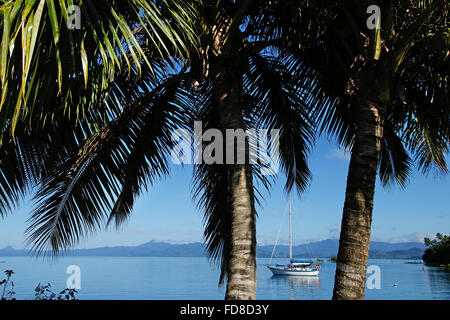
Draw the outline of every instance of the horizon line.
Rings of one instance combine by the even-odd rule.
[[[60,251],[85,250],[108,248],[133,247],[138,247],[150,243],[162,243],[172,245],[179,245],[200,244],[204,245],[204,242],[200,241],[186,242],[182,241],[160,240],[150,240],[141,244],[133,245],[115,245],[80,248],[75,247],[67,249]],[[415,240],[395,241],[379,240],[371,240],[371,243],[375,242],[384,243],[395,244],[416,243],[420,243],[424,245],[422,241]],[[305,245],[327,241],[339,241],[339,238],[327,238],[327,239],[298,243],[293,245],[294,247],[297,246]],[[32,249],[24,248],[16,248],[11,245],[7,245],[0,248],[0,250],[8,249],[19,250],[26,250],[33,251]],[[266,243],[263,241],[257,242],[257,246],[274,246],[274,243]],[[280,243],[276,246],[288,246],[289,244]],[[50,249],[45,251],[51,251]]]

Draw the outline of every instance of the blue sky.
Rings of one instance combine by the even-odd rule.
[[[80,241],[78,248],[89,248],[102,246],[137,245],[151,240],[181,243],[202,241],[203,228],[202,215],[191,198],[191,180],[192,166],[187,165],[183,167],[174,165],[170,178],[157,184],[138,199],[131,219],[119,230],[112,229],[100,232]],[[448,233],[450,224],[450,177],[435,177],[432,173],[427,176],[414,172],[406,189],[402,190],[395,186],[386,190],[377,182],[372,230],[372,240],[393,242],[422,241],[424,236],[431,236],[438,232]],[[348,166],[349,156],[337,148],[335,144],[320,138],[310,159],[310,165],[313,175],[312,183],[301,199],[293,195],[294,209],[294,244],[316,241],[339,237],[340,226]],[[265,194],[264,206],[258,208],[257,237],[259,243],[268,244],[274,243],[284,214],[287,209],[288,196],[284,192],[284,177],[279,174],[270,194]],[[22,206],[0,221],[0,248],[10,245],[16,248],[23,248],[25,241],[24,233],[26,222],[31,210],[29,199],[25,199]],[[288,243],[288,226],[285,218],[279,243]]]

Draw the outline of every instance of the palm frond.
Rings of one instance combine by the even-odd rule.
[[[4,124],[10,123],[10,134],[14,135],[19,118],[28,121],[35,119],[50,119],[61,108],[68,110],[78,109],[77,116],[82,117],[90,105],[98,102],[92,99],[110,86],[116,74],[122,70],[134,68],[140,74],[143,62],[151,67],[148,56],[144,51],[143,47],[151,48],[152,55],[162,57],[187,55],[187,47],[185,42],[188,37],[194,38],[190,33],[189,18],[192,12],[187,3],[183,1],[166,0],[158,2],[138,0],[128,1],[102,0],[75,1],[35,0],[33,1],[10,1],[1,3],[0,18],[1,41],[0,48],[0,76],[2,89],[0,99],[0,122]],[[80,10],[80,29],[72,29],[68,23],[73,13],[68,11],[70,5],[77,5]],[[56,99],[62,103],[50,109],[48,102]],[[83,88],[94,88],[97,93],[84,92]],[[94,68],[99,74],[91,74]],[[80,106],[78,99],[84,100]]]
[[[19,202],[26,190],[28,185],[25,169],[19,149],[11,139],[4,142],[0,149],[0,217],[3,217],[14,208]]]
[[[307,91],[306,82],[299,82],[296,76],[296,70],[289,70],[290,66],[287,60],[280,62],[277,58],[260,55],[255,55],[250,58],[250,73],[245,83],[245,87],[249,89],[249,94],[254,96],[259,102],[257,107],[260,126],[269,130],[276,129],[280,130],[279,135],[279,157],[281,168],[287,177],[286,188],[287,193],[295,186],[299,194],[303,192],[311,179],[311,174],[308,167],[307,158],[315,139],[314,125],[311,116],[314,104],[317,100],[312,91]]]
[[[135,198],[148,184],[167,173],[166,161],[165,157],[171,145],[170,129],[179,124],[180,90],[179,83],[168,80],[170,84],[152,88],[147,87],[147,82],[141,78],[140,85],[135,86],[134,95],[129,96],[128,103],[120,114],[90,136],[79,142],[79,149],[67,155],[57,166],[43,176],[40,188],[35,196],[36,208],[29,220],[29,226],[27,230],[28,242],[37,254],[47,254],[50,248],[52,256],[74,245],[80,238],[97,230],[108,222],[115,221],[117,225],[126,220]],[[116,94],[110,96],[109,104],[120,103],[120,96],[127,93],[126,86],[123,92],[117,90]]]
[[[403,142],[394,131],[394,129],[389,121],[385,122],[379,165],[379,169],[380,179],[384,186],[386,187],[395,182],[402,188],[405,188],[408,182],[408,178],[411,172],[412,160],[404,147]]]
[[[153,99],[151,109],[142,121],[142,125],[139,134],[137,134],[133,145],[128,147],[130,151],[126,158],[122,173],[121,183],[122,187],[112,210],[109,216],[108,224],[115,220],[116,227],[120,226],[126,219],[129,215],[133,207],[134,201],[143,189],[147,190],[149,184],[164,176],[167,176],[169,172],[167,155],[173,149],[174,143],[171,136],[173,130],[186,128],[187,125],[184,118],[184,113],[189,108],[190,100],[187,92],[180,88],[180,82],[176,82],[166,84],[161,92],[157,92]]]

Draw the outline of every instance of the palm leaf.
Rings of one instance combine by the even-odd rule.
[[[296,71],[290,70],[286,60],[282,61],[267,56],[255,55],[250,58],[250,72],[246,86],[254,97],[260,101],[258,105],[260,126],[270,130],[279,128],[280,142],[280,157],[281,167],[287,178],[285,189],[289,193],[295,185],[299,194],[303,192],[307,186],[311,177],[307,162],[307,158],[315,138],[314,127],[311,116],[312,106],[317,100],[313,92],[306,87],[301,87],[295,75]]]
[[[134,87],[134,93],[125,98],[128,103],[121,113],[84,140],[79,140],[79,148],[74,152],[68,153],[59,164],[46,172],[35,197],[36,207],[29,221],[27,232],[29,243],[37,254],[47,254],[47,249],[51,249],[53,255],[74,245],[81,237],[86,236],[115,219],[117,225],[126,220],[135,198],[148,183],[152,183],[158,178],[167,174],[166,155],[171,146],[170,129],[179,124],[179,110],[181,102],[179,82],[149,88],[146,80],[142,79]],[[107,105],[120,104],[129,87],[116,84],[121,88],[111,95]]]
[[[0,76],[2,89],[0,104],[0,122],[12,121],[9,132],[14,135],[17,123],[22,118],[26,120],[51,117],[57,110],[49,108],[47,102],[56,98],[62,100],[62,105],[57,107],[69,110],[81,107],[70,99],[80,93],[80,87],[88,88],[92,86],[100,92],[108,88],[114,79],[115,74],[121,71],[125,66],[129,71],[133,66],[140,75],[143,60],[150,68],[150,59],[144,52],[143,46],[151,47],[147,44],[152,43],[152,53],[165,57],[186,55],[186,39],[190,36],[189,17],[192,12],[184,2],[170,0],[154,2],[138,0],[124,2],[112,0],[66,1],[43,0],[39,1],[17,1],[1,3],[0,18],[1,41],[0,50],[1,72]],[[67,10],[71,4],[79,5],[81,12],[81,29],[71,30],[66,23],[69,18]],[[93,96],[85,95],[79,98],[85,100],[84,109],[77,113],[80,117],[87,112],[86,108],[95,101],[90,100]],[[91,69],[96,69],[100,74],[90,74]],[[121,63],[124,57],[126,64]],[[165,17],[160,13],[163,9]]]

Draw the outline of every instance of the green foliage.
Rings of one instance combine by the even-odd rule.
[[[428,247],[425,251],[423,257],[424,263],[430,265],[444,265],[446,266],[450,264],[450,235],[444,235],[437,233],[435,239],[424,238],[424,244]]]
[[[3,135],[15,135],[20,121],[32,123],[35,128],[49,122],[53,122],[56,111],[63,109],[68,117],[82,118],[92,105],[101,101],[101,97],[108,91],[116,75],[126,69],[135,68],[139,74],[143,65],[149,65],[150,56],[166,57],[169,53],[179,56],[185,52],[183,36],[179,35],[179,27],[186,31],[190,28],[184,23],[189,9],[184,9],[182,1],[147,1],[139,0],[127,1],[105,0],[50,0],[18,1],[0,1],[0,81],[1,85],[0,106],[0,122],[2,126],[0,133],[0,143]],[[67,25],[71,17],[68,9],[73,4],[80,8],[80,29],[73,29]],[[8,133],[3,128],[8,127]],[[176,27],[170,25],[175,23]]]

